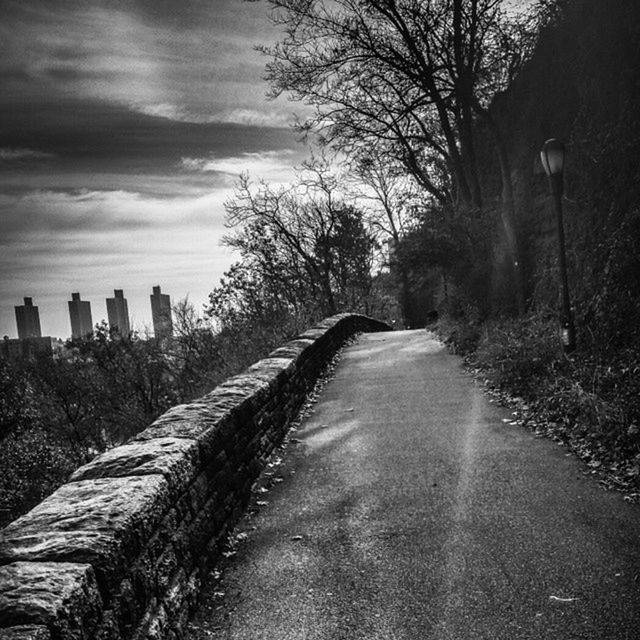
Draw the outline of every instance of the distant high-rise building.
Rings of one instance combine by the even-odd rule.
[[[155,337],[159,338],[171,336],[172,332],[172,322],[170,296],[161,293],[161,286],[154,286],[152,295],[150,296],[154,331]]]
[[[131,333],[130,326],[127,301],[123,294],[123,290],[114,290],[114,298],[107,298],[106,300],[108,319],[109,325],[111,329],[116,330],[122,335],[127,335]]]
[[[19,339],[34,338],[41,338],[41,330],[38,307],[32,305],[32,297],[24,297],[24,305],[15,306],[15,312]]]
[[[93,332],[93,325],[90,305],[90,301],[81,301],[79,293],[72,293],[72,300],[68,302],[71,325],[72,338],[76,338],[85,337]]]

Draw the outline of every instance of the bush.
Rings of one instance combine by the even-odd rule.
[[[475,351],[467,353],[466,360],[493,390],[500,392],[500,397],[515,407],[525,425],[566,444],[593,467],[606,471],[604,483],[640,495],[640,351],[636,348],[597,350],[584,346],[569,358],[564,355],[558,334],[557,320],[540,314],[533,314],[526,318],[495,320],[486,323],[479,329],[467,321],[455,323],[449,319],[440,323],[441,335],[446,328],[445,335],[449,344],[478,330],[480,337]],[[454,352],[461,352],[460,346],[455,342]]]
[[[72,471],[85,461],[69,448],[58,442],[44,428],[36,427],[16,430],[3,439],[0,451],[0,527],[4,526],[20,515],[32,508],[64,482]]]
[[[481,335],[480,325],[475,319],[471,319],[467,316],[461,316],[454,318],[448,314],[444,314],[438,318],[435,330],[449,350],[450,352],[458,355],[467,356],[474,353],[478,346]]]
[[[479,371],[483,371],[490,386],[513,395],[529,399],[539,390],[541,380],[558,375],[561,370],[566,369],[567,362],[563,355],[562,346],[559,338],[557,321],[551,321],[537,314],[524,319],[512,319],[504,321],[493,321],[485,326],[477,348],[473,356],[473,362]]]

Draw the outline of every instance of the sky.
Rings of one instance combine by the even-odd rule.
[[[263,78],[266,58],[253,47],[274,42],[279,35],[267,19],[267,3],[233,0],[0,0],[0,336],[18,337],[14,309],[28,295],[39,310],[43,335],[67,338],[71,332],[67,302],[75,291],[91,303],[94,324],[107,317],[105,299],[123,288],[134,326],[142,330],[152,324],[149,297],[156,284],[176,302],[186,297],[200,310],[234,257],[219,241],[225,232],[224,207],[241,172],[273,182],[285,182],[307,154],[289,125],[298,106],[284,98],[268,102]]]

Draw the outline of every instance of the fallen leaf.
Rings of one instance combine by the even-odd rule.
[[[565,603],[569,602],[573,602],[578,600],[578,598],[565,598],[552,595],[549,596],[550,600],[558,602],[565,602]]]

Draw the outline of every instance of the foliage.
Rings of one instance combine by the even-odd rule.
[[[475,348],[466,351],[466,362],[499,398],[515,410],[518,422],[567,445],[594,468],[604,471],[603,483],[607,486],[615,486],[633,494],[640,494],[640,352],[637,347],[597,353],[590,349],[582,349],[568,358],[564,354],[559,340],[557,320],[541,312],[522,319],[504,319],[485,323],[479,330],[468,322],[446,318],[439,322],[440,335],[453,346],[454,351],[465,353],[465,337],[475,329],[479,338]]]
[[[47,429],[38,426],[22,427],[8,435],[3,441],[0,450],[0,528],[34,506],[63,483],[71,472],[85,460],[63,442],[55,440]]]
[[[31,383],[26,377],[16,375],[14,368],[9,362],[0,358],[0,443],[11,434],[29,426],[38,424],[40,418]]]
[[[166,365],[172,379],[179,402],[185,402],[209,391],[225,378],[241,369],[241,366],[232,363],[233,358],[225,346],[227,342],[218,334],[207,320],[200,314],[187,297],[173,306],[173,338],[162,342],[161,347],[166,357]],[[232,347],[236,350],[241,348],[234,342]]]
[[[511,394],[529,399],[538,391],[541,380],[557,377],[566,365],[556,321],[537,315],[530,315],[519,320],[509,319],[485,323],[476,349],[473,354],[473,365],[483,373],[491,386],[501,391],[507,391]]]
[[[92,338],[71,340],[68,346],[72,354],[70,359],[49,360],[37,363],[38,373],[44,393],[53,399],[54,407],[60,414],[61,423],[70,428],[70,438],[82,440],[87,437],[98,451],[120,443],[143,428],[179,399],[160,340],[142,340],[135,333],[124,336],[102,324],[97,326]]]
[[[252,326],[258,331],[275,327],[297,328],[313,319],[334,314],[339,311],[365,309],[371,294],[372,274],[376,245],[375,237],[367,226],[362,212],[344,199],[338,188],[337,181],[325,162],[312,161],[304,167],[295,184],[288,187],[273,187],[265,183],[253,186],[247,176],[241,177],[234,198],[227,203],[228,225],[234,232],[225,237],[225,243],[239,251],[240,261],[231,267],[218,287],[211,292],[209,312],[221,328]]]

